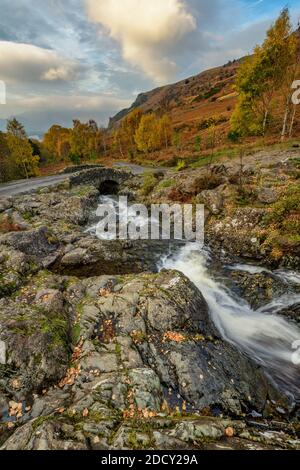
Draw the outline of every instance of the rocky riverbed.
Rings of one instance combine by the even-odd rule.
[[[275,449],[300,449],[297,395],[297,368],[290,371],[293,392],[289,394],[275,374],[236,341],[223,334],[213,313],[212,300],[191,275],[182,273],[178,261],[167,263],[159,270],[159,261],[170,249],[165,243],[114,241],[103,241],[86,231],[93,218],[104,183],[115,181],[120,192],[138,200],[144,200],[143,176],[132,176],[124,171],[106,170],[105,177],[97,169],[85,171],[52,188],[0,200],[0,338],[2,350],[0,369],[0,442],[3,449]],[[297,332],[299,283],[287,281],[288,276],[297,276],[290,271],[275,273],[264,267],[261,272],[240,268],[243,262],[232,249],[220,252],[219,237],[213,237],[209,265],[210,275],[216,283],[222,278],[223,285],[255,310],[266,308],[277,298],[296,298],[294,304],[284,303],[281,308],[270,307],[289,321],[289,327]],[[289,254],[281,264],[297,269],[297,253]],[[251,250],[251,261],[262,261],[261,250]],[[155,175],[160,188],[170,175]],[[158,188],[153,189],[147,200],[158,200]],[[161,199],[167,189],[159,189]],[[214,214],[209,223],[215,228]],[[223,244],[222,249],[229,247],[229,242]]]

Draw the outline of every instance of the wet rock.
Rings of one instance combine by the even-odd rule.
[[[2,418],[5,413],[7,413],[8,409],[8,401],[4,394],[0,392],[0,419]]]
[[[155,410],[159,411],[161,406],[162,398],[162,388],[158,377],[153,369],[141,368],[139,369],[132,369],[129,373],[129,377],[131,384],[135,391],[134,396],[135,403],[137,408]]]
[[[77,248],[65,254],[61,260],[61,264],[65,266],[74,266],[78,265],[83,264],[87,256],[87,250],[81,248]]]
[[[230,276],[233,281],[233,288],[238,291],[239,295],[245,299],[249,304],[255,310],[271,302],[274,298],[278,298],[288,292],[287,284],[283,282],[267,271],[258,273],[250,273],[234,270],[229,272]]]
[[[102,379],[92,386],[89,381],[82,385],[86,391],[92,387],[103,400],[107,400],[119,409],[126,408],[128,384],[132,389],[132,403],[136,409],[152,409],[158,412],[165,398],[169,401],[169,406],[181,408],[185,403],[194,410],[217,406],[226,413],[240,415],[243,408],[263,410],[267,395],[273,390],[261,369],[239,353],[234,347],[222,341],[209,316],[207,306],[200,292],[180,273],[166,271],[156,275],[144,275],[135,279],[125,277],[118,292],[104,288],[82,308],[80,322],[80,329],[85,339],[82,347],[81,370],[90,373],[101,372]],[[104,278],[89,280],[89,287],[103,285]],[[165,390],[171,390],[170,394],[165,397]],[[126,369],[128,376],[123,375]],[[239,368],[235,368],[238,360]]]
[[[79,238],[73,245],[72,249],[68,248],[60,261],[56,263],[54,270],[59,273],[66,275],[74,275],[80,277],[87,277],[105,275],[110,275],[136,273],[147,271],[155,271],[159,260],[169,247],[167,241],[154,241],[138,240],[133,243],[129,241],[114,240],[110,241],[101,240],[91,236],[84,235]]]
[[[282,316],[286,318],[296,322],[299,324],[300,324],[300,304],[299,302],[295,303],[295,304],[277,311],[277,314]]]
[[[45,227],[41,227],[41,228],[24,232],[14,233],[7,234],[0,237],[0,243],[8,246],[25,254],[26,255],[30,256],[37,261],[41,261],[48,256],[54,253],[58,249],[59,245],[57,239],[53,235],[49,229]]]

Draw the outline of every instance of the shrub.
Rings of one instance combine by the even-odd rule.
[[[227,122],[227,118],[226,117],[221,115],[219,118],[212,117],[204,119],[199,123],[199,130],[205,130],[210,128],[210,127],[219,125],[225,122]]]
[[[81,163],[81,159],[79,155],[75,154],[70,154],[69,157],[70,160],[73,164],[78,165]]]
[[[294,252],[296,246],[300,246],[300,210],[300,188],[298,184],[289,188],[285,195],[271,207],[270,212],[264,219],[265,224],[271,224],[271,226],[268,230],[267,239],[266,237],[265,245],[272,248],[272,257],[275,258],[274,253],[280,259],[279,253],[283,254],[290,251]]]
[[[179,160],[177,163],[176,167],[176,171],[178,171],[178,172],[183,170],[186,169],[187,165],[186,161],[184,160]]]
[[[173,186],[174,184],[174,180],[170,179],[168,180],[161,181],[160,185],[159,183],[159,188],[168,188]]]
[[[189,202],[191,198],[191,194],[187,194],[183,192],[180,188],[175,187],[173,188],[172,188],[169,194],[169,199],[175,202],[178,202],[185,203]]]
[[[151,193],[156,186],[158,182],[157,178],[151,173],[147,173],[144,175],[144,179],[143,184],[141,188],[141,191],[142,195],[147,196]]]
[[[299,218],[300,198],[300,188],[299,184],[294,186],[290,187],[285,196],[282,198],[272,206],[270,214],[266,218],[266,223],[271,223],[280,224],[284,222],[287,217],[294,212]]]
[[[236,131],[230,131],[228,134],[228,140],[229,140],[234,143],[237,143],[239,141],[240,137],[239,133]]]

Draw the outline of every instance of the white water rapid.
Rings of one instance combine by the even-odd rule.
[[[300,365],[295,364],[294,347],[300,339],[300,331],[295,324],[290,323],[278,315],[273,315],[281,308],[285,308],[300,301],[300,295],[290,296],[285,296],[280,299],[274,300],[267,306],[257,311],[252,310],[246,302],[235,295],[213,279],[207,270],[208,253],[193,243],[189,243],[175,254],[165,258],[162,263],[161,268],[172,269],[180,271],[190,279],[202,293],[207,302],[213,321],[223,337],[255,360],[265,368],[270,375],[285,392],[292,395],[296,398],[300,396]]]
[[[209,263],[210,255],[207,249],[203,249],[196,243],[187,243],[173,253],[166,255],[158,268],[174,269],[180,271],[188,277],[202,293],[208,305],[211,316],[216,326],[225,340],[233,344],[265,368],[265,369],[282,390],[296,399],[300,399],[300,329],[293,323],[286,320],[276,313],[283,309],[294,305],[300,302],[300,294],[286,295],[274,299],[269,304],[255,311],[251,308],[247,302],[239,297],[223,285],[221,281],[217,282],[209,272]],[[276,271],[272,273],[265,268],[253,265],[239,265],[226,266],[227,268],[249,272],[251,274],[267,272],[281,278],[285,283],[300,284],[300,274],[292,271]],[[119,211],[123,211],[124,207],[119,207],[115,196],[102,196],[101,203],[111,204]],[[102,239],[110,240],[110,235],[97,234],[97,225],[94,225],[86,230]],[[141,222],[147,224],[148,220],[142,220]]]

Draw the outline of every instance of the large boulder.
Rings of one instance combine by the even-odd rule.
[[[266,210],[262,208],[245,207],[236,209],[233,215],[228,215],[222,219],[217,221],[213,220],[209,220],[206,227],[206,235],[209,242],[216,247],[221,247],[232,254],[246,258],[261,259],[265,256],[265,251],[262,246],[261,235],[261,229],[260,224],[266,214]]]
[[[200,193],[197,197],[197,202],[199,202],[203,203],[212,214],[216,215],[221,213],[224,207],[224,197],[221,190],[217,189],[213,190],[205,190]]]
[[[264,204],[272,204],[278,201],[279,197],[279,196],[276,190],[272,188],[268,187],[261,187],[263,188],[259,188],[257,192],[257,197],[258,201]]]
[[[70,327],[67,315],[64,309],[61,295],[53,290],[41,290],[32,302],[29,295],[26,302],[22,302],[18,299],[14,301],[6,299],[0,300],[0,341],[5,345],[6,361],[1,367],[0,372],[2,389],[6,395],[12,397],[19,402],[28,398],[29,394],[39,392],[45,387],[61,378],[64,374],[68,366],[70,350],[70,342],[69,337]]]
[[[0,238],[0,243],[10,247],[36,259],[42,259],[56,251],[58,247],[58,242],[51,232],[47,227],[41,227],[41,228],[24,232],[15,232],[4,235]]]
[[[9,396],[15,399],[7,404],[12,413],[10,430],[16,423],[20,425],[4,444],[5,449],[92,449],[171,448],[205,448],[206,441],[213,442],[245,432],[245,425],[220,416],[243,417],[245,413],[273,413],[278,403],[278,395],[262,370],[234,347],[223,341],[211,320],[205,300],[193,284],[179,272],[164,271],[154,275],[104,276],[86,279],[81,281],[53,276],[34,280],[14,302],[2,303],[0,339],[6,343],[8,358],[7,378],[2,382],[2,408],[5,408],[5,399]],[[68,345],[74,349],[67,371]],[[283,434],[280,446],[284,446],[289,437]],[[27,408],[19,410],[21,399]],[[29,400],[28,393],[38,392]],[[281,408],[287,402],[280,400]],[[196,418],[196,414],[208,416]],[[180,420],[181,413],[187,416]],[[44,393],[38,393],[44,387]]]

